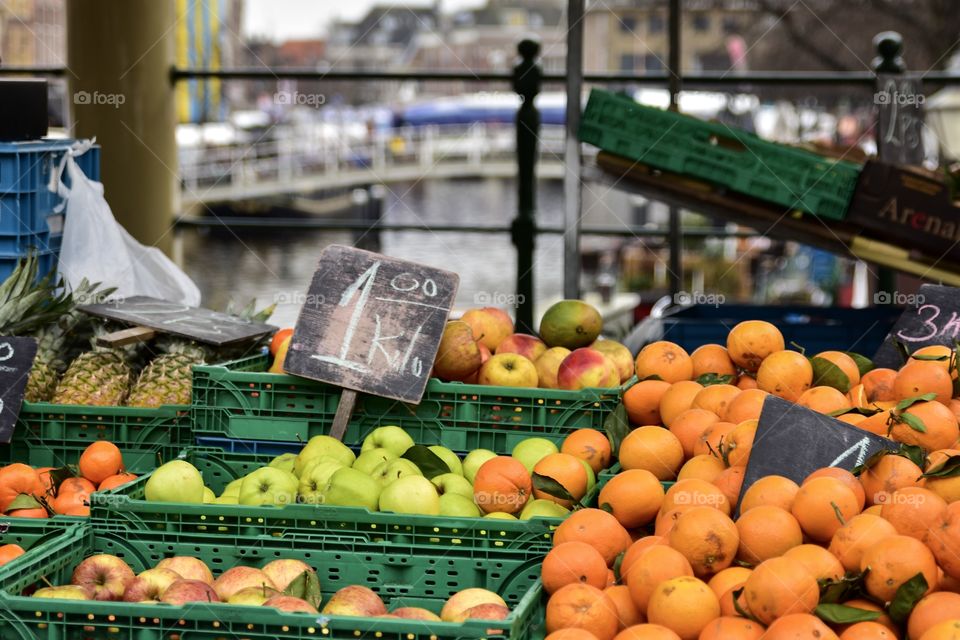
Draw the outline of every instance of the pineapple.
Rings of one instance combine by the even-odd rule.
[[[53,397],[60,379],[60,373],[54,365],[44,360],[36,359],[30,372],[24,394],[24,399],[29,402],[49,402]]]
[[[96,348],[81,354],[71,362],[59,383],[53,398],[53,403],[104,406],[117,406],[122,405],[130,389],[132,371],[122,352],[112,349]]]
[[[192,365],[203,364],[206,356],[204,348],[190,342],[178,341],[171,344],[165,353],[152,360],[142,371],[127,400],[127,406],[153,408],[168,404],[179,405],[190,404],[192,389]]]

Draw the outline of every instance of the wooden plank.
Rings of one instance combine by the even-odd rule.
[[[116,347],[126,346],[130,344],[146,342],[153,339],[156,334],[156,330],[146,327],[139,327],[139,326],[110,333],[97,338],[97,344],[101,346]]]

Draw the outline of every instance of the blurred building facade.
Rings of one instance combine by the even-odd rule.
[[[65,64],[66,47],[65,8],[64,0],[4,0],[0,5],[0,63],[9,66],[48,66],[59,67]]]

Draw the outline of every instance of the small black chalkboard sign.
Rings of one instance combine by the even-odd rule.
[[[904,302],[908,305],[874,356],[873,361],[876,366],[896,369],[904,364],[904,360],[895,342],[901,342],[910,354],[922,347],[932,345],[945,345],[953,348],[956,341],[960,341],[960,289],[941,285],[923,284],[916,294],[906,295],[897,294],[897,299],[892,302]]]
[[[880,74],[878,78],[878,90],[875,95],[878,111],[877,141],[879,158],[886,162],[905,165],[920,165],[924,160],[923,131],[923,105],[922,78],[914,74]]]
[[[243,319],[239,317],[202,308],[189,306],[143,296],[136,296],[101,304],[80,306],[81,310],[89,314],[129,324],[151,328],[160,332],[185,337],[200,342],[219,346],[243,341],[263,336],[275,331],[276,327]]]
[[[819,468],[833,466],[851,470],[877,451],[896,448],[896,444],[892,441],[822,414],[771,395],[764,401],[740,496],[757,480],[768,475],[780,475],[799,483],[808,475]]]
[[[24,392],[37,350],[37,342],[34,338],[12,337],[0,337],[0,443],[10,443],[24,397]]]
[[[322,252],[283,365],[286,372],[336,385],[344,388],[416,404],[422,398],[445,325],[459,285],[459,277],[454,273],[341,245],[331,245]]]

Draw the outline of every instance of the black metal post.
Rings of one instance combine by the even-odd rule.
[[[542,71],[536,59],[540,51],[540,43],[532,39],[525,39],[518,44],[518,50],[521,60],[514,69],[513,88],[520,95],[522,102],[517,114],[518,205],[518,211],[511,228],[512,240],[517,249],[517,278],[516,289],[517,297],[516,320],[517,330],[526,333],[535,333],[533,318],[534,294],[533,260],[536,230],[535,212],[536,208],[536,179],[535,166],[538,153],[538,140],[540,128],[540,115],[534,103],[541,87]]]
[[[669,24],[668,79],[670,94],[670,110],[679,111],[679,95],[682,87],[681,50],[681,30],[682,20],[680,0],[670,0],[669,7]],[[670,204],[669,211],[669,255],[668,278],[671,294],[675,296],[683,289],[683,267],[682,263],[683,235],[681,225],[681,213],[678,207]]]

